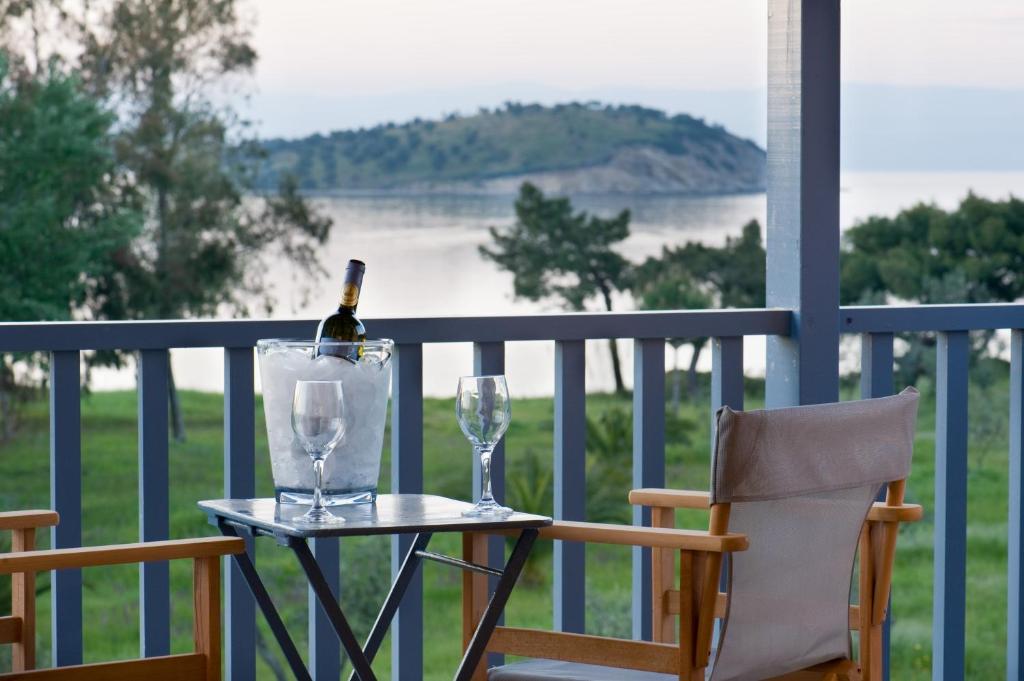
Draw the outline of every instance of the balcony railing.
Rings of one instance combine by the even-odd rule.
[[[423,489],[423,344],[472,341],[475,372],[503,373],[506,341],[549,341],[555,343],[554,462],[554,517],[577,520],[585,519],[585,341],[591,339],[634,338],[633,486],[653,487],[665,485],[665,339],[684,337],[712,337],[711,411],[722,405],[743,408],[743,357],[745,336],[788,336],[794,320],[789,310],[765,309],[522,316],[383,319],[369,320],[375,334],[396,339],[393,386],[391,490],[416,493]],[[80,370],[82,350],[120,349],[138,351],[140,539],[149,541],[169,538],[167,385],[170,348],[224,347],[224,495],[234,497],[254,496],[255,410],[253,347],[260,337],[312,337],[315,321],[245,321],[0,323],[0,352],[50,352],[50,471],[52,507],[62,516],[50,539],[55,548],[81,545],[81,463]],[[861,392],[867,398],[893,392],[894,333],[937,332],[936,413],[935,554],[933,649],[934,678],[963,679],[965,640],[968,331],[984,329],[1011,329],[1010,485],[1008,662],[1015,670],[1024,641],[1020,598],[1024,581],[1020,559],[1024,526],[1021,459],[1024,426],[1024,304],[841,308],[840,332],[862,338]],[[232,565],[226,574],[226,656],[229,679],[249,679],[255,676],[255,608],[244,583]],[[58,571],[52,579],[52,650],[55,665],[73,664],[82,660],[82,582],[78,571]],[[585,599],[583,546],[565,543],[555,547],[553,590],[554,627],[582,632]],[[170,591],[167,565],[147,564],[140,569],[142,653],[166,655],[170,647]],[[411,585],[392,633],[392,676],[406,681],[422,677],[422,582]],[[633,560],[633,622],[635,636],[650,638],[650,557],[637,550]],[[312,657],[321,660],[337,659],[337,642],[326,622],[312,621],[309,634]],[[337,541],[318,541],[313,549],[329,575],[338,575]],[[500,498],[504,491],[504,452],[499,448],[494,459],[494,483]],[[409,537],[393,540],[393,556],[403,555]],[[498,540],[490,546],[494,563],[503,549]],[[649,523],[650,519],[637,511],[633,522]]]

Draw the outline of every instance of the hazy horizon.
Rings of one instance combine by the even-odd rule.
[[[636,104],[702,117],[764,146],[767,12],[763,0],[728,0],[713,4],[650,0],[638,6],[607,0],[523,0],[511,6],[462,0],[436,0],[427,5],[390,0],[369,4],[332,0],[305,0],[300,4],[250,0],[247,5],[259,60],[243,111],[263,137],[300,137],[313,134],[492,108],[508,100],[539,104],[595,100],[613,104]],[[1014,0],[980,0],[969,7],[955,0],[863,0],[844,4],[842,54],[844,167],[851,169],[954,170],[1024,168],[1024,67],[1024,5]]]

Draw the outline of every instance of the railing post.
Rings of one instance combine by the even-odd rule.
[[[585,349],[584,341],[556,341],[555,352],[554,450],[554,517],[558,520],[584,520],[586,504],[586,476]],[[553,625],[556,630],[583,633],[585,628],[585,543],[554,541],[553,605]]]
[[[82,476],[81,453],[80,357],[79,351],[56,351],[51,353],[50,380],[50,495],[52,508],[60,514],[60,523],[51,529],[51,548],[73,548],[81,545],[81,482]],[[80,569],[53,570],[51,581],[51,620],[52,654],[54,666],[76,665],[82,663],[82,578]]]
[[[505,373],[505,347],[503,342],[478,342],[473,345],[473,370],[475,375],[500,375]],[[498,502],[507,505],[506,491],[505,438],[493,450],[491,465],[491,476],[492,494]],[[488,540],[488,564],[499,569],[505,564],[505,541],[503,537],[491,536]],[[479,499],[482,492],[481,485],[481,466],[479,457],[473,456],[473,489],[472,499]],[[493,667],[504,664],[504,655],[490,653],[488,657],[488,664]],[[498,578],[492,575],[489,579],[489,588],[493,591],[497,585]],[[504,624],[504,615],[502,615],[498,624]],[[514,386],[510,386],[510,391],[514,391]]]
[[[665,338],[647,338],[634,340],[633,441],[633,487],[664,487],[665,480]],[[634,547],[632,569],[632,629],[634,638],[649,641],[652,637],[652,573],[650,549]],[[633,506],[633,524],[649,526],[651,522],[650,508]]]
[[[712,419],[719,408],[726,406],[736,410],[742,410],[744,403],[744,377],[743,373],[744,349],[744,337],[718,337],[712,339],[711,411]],[[711,432],[713,441],[716,425],[713,421]]]
[[[894,381],[893,377],[894,359],[894,335],[890,333],[868,333],[861,336],[861,366],[860,389],[861,398],[865,399],[889,396],[893,394]]]
[[[392,493],[419,493],[423,491],[423,383],[422,344],[398,344],[395,349],[392,412],[392,433],[391,454],[392,458],[391,489]],[[423,592],[422,571],[418,571],[409,584],[391,631],[392,678],[413,681],[422,680],[423,666]],[[392,574],[397,575],[404,556],[412,542],[412,535],[395,536],[392,541]]]
[[[252,347],[233,347],[224,349],[224,493],[227,498],[251,498],[255,496],[255,405],[253,351]],[[256,678],[255,657],[255,602],[234,559],[226,556],[223,567],[225,578],[225,668],[227,681],[243,681]],[[246,545],[250,560],[255,561],[255,546],[251,537],[246,537]]]
[[[893,333],[869,333],[861,335],[861,369],[860,386],[862,399],[890,396],[893,392],[894,339]],[[892,617],[892,600],[890,595],[882,636],[882,678],[878,681],[888,681],[890,674],[891,629]],[[884,485],[879,494],[879,501],[885,501],[886,490]]]
[[[967,520],[967,486],[968,464],[967,454],[968,392],[967,381],[969,344],[967,331],[939,333],[936,378],[936,402],[934,568],[932,674],[933,681],[958,681],[965,677],[965,603]]]
[[[768,37],[767,306],[792,309],[793,318],[790,336],[768,336],[767,345],[766,403],[770,407],[835,401],[838,397],[839,294],[839,148],[840,0],[769,0]]]
[[[1024,455],[1024,330],[1014,328],[1011,335],[1010,399],[1009,501],[1008,552],[1007,643],[1007,681],[1024,681],[1024,610],[1024,535],[1024,467],[1021,460]]]
[[[314,681],[337,681],[341,676],[341,651],[340,644],[334,629],[319,603],[312,587],[307,587],[309,670]],[[333,593],[340,598],[340,540],[336,538],[311,539],[312,553]]]
[[[169,405],[169,352],[164,349],[140,351],[138,373],[138,450],[140,517],[140,541],[157,541],[169,539],[168,411]],[[140,563],[140,645],[142,654],[148,657],[168,655],[170,651],[170,605],[169,564],[165,561]]]

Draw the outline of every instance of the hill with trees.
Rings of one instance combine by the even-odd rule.
[[[515,194],[523,182],[530,182],[545,192],[565,194],[607,193],[704,194],[756,192],[764,190],[766,155],[755,143],[732,135],[723,128],[685,114],[674,115],[641,106],[615,106],[592,103],[568,103],[550,107],[507,103],[504,107],[467,116],[451,115],[440,121],[415,119],[403,124],[390,123],[367,129],[340,131],[293,140],[273,139],[263,141],[268,157],[256,184],[268,188],[276,187],[282,175],[293,174],[303,191]]]

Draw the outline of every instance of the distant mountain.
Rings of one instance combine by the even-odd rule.
[[[841,94],[841,163],[844,171],[1024,171],[1024,90],[977,87],[887,85],[866,83],[843,83]],[[762,147],[766,145],[766,92],[762,89],[707,90],[685,89],[657,89],[622,85],[576,90],[526,82],[499,82],[483,85],[446,89],[428,89],[372,95],[339,92],[263,91],[254,95],[252,116],[260,120],[267,137],[304,135],[312,131],[357,127],[381,120],[408,120],[415,116],[436,117],[447,111],[473,112],[480,106],[495,106],[507,100],[534,101],[550,104],[572,100],[620,102],[638,102],[670,113],[685,112],[720,123],[735,135],[751,139]]]
[[[389,124],[292,140],[274,139],[264,141],[269,157],[258,183],[261,188],[274,187],[284,173],[294,173],[302,189],[314,191],[499,194],[514,193],[522,182],[529,180],[548,192],[575,194],[599,193],[714,194],[764,191],[766,155],[755,143],[732,135],[723,128],[685,114],[670,116],[658,110],[636,106],[609,106],[575,103],[548,106],[508,103],[502,108],[465,116],[451,115],[439,121],[415,119],[405,124]]]

